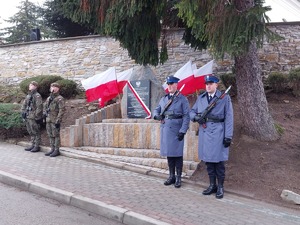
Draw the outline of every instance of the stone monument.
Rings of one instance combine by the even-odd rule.
[[[151,66],[138,66],[133,69],[132,75],[130,79],[130,81],[141,81],[146,82],[147,80],[150,81],[150,94],[149,92],[150,98],[150,109],[151,113],[153,116],[153,112],[162,96],[165,95],[165,91],[163,90],[162,83],[157,79],[157,75],[154,72],[150,67]],[[128,107],[127,109],[128,94],[130,94],[131,90],[126,85],[123,91],[123,96],[121,102],[121,106],[122,118],[128,118]]]

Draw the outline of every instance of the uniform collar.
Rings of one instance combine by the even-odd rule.
[[[53,93],[53,96],[56,97],[59,95],[59,92],[55,93]]]
[[[216,90],[216,91],[213,96],[214,97],[215,96],[220,97],[221,93],[219,90]],[[208,96],[209,96],[208,92],[205,92],[201,94],[200,97],[202,98]]]
[[[34,94],[38,91],[35,89],[29,92],[30,94]]]

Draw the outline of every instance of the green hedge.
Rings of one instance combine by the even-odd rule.
[[[73,97],[79,93],[79,91],[77,87],[77,85],[74,81],[65,79],[61,79],[63,80],[58,80],[57,83],[61,85],[60,92],[61,95],[66,98],[70,98]]]
[[[290,85],[292,89],[293,94],[296,96],[300,96],[300,68],[296,68],[298,69],[294,69],[289,72],[289,79],[288,77],[290,84]]]
[[[269,85],[273,90],[276,93],[282,93],[286,91],[288,83],[288,76],[286,74],[278,72],[273,72],[268,76],[267,81]]]
[[[13,128],[17,128],[24,127],[24,124],[21,118],[20,112],[21,106],[18,104],[4,103],[0,103],[0,128],[8,129]]]
[[[20,85],[21,90],[26,94],[28,93],[28,87],[31,81],[35,81],[39,83],[38,91],[41,95],[44,98],[49,96],[50,92],[50,85],[55,82],[59,83],[61,86],[60,92],[63,97],[68,98],[74,97],[78,92],[77,87],[77,85],[75,81],[65,79],[59,76],[49,75],[42,75],[38,76],[26,79],[21,82]]]

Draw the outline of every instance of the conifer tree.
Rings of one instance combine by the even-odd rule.
[[[181,0],[176,6],[179,10],[179,15],[186,23],[189,29],[186,33],[186,41],[191,44],[194,48],[199,49],[209,48],[209,51],[217,58],[223,58],[226,53],[234,59],[234,65],[233,70],[236,74],[236,78],[238,95],[237,95],[244,126],[243,128],[245,133],[257,139],[270,141],[278,139],[278,133],[269,111],[262,81],[262,74],[257,52],[257,47],[262,47],[264,40],[279,40],[282,38],[271,31],[265,26],[269,19],[265,14],[272,8],[263,6],[264,0]]]
[[[190,43],[192,47],[199,49],[208,49],[215,58],[223,58],[226,53],[234,59],[234,70],[237,80],[238,100],[244,123],[244,129],[247,134],[259,140],[275,140],[279,137],[272,118],[269,112],[261,76],[261,70],[256,48],[262,46],[264,39],[274,39],[279,38],[267,29],[266,24],[268,20],[265,14],[271,8],[263,6],[264,1],[258,0],[160,0],[63,0],[63,8],[66,16],[79,23],[88,23],[98,33],[104,33],[113,37],[120,41],[121,45],[128,50],[130,57],[140,64],[148,64],[155,65],[167,61],[167,49],[166,42],[162,42],[162,48],[158,47],[162,29],[170,18],[169,13],[179,10],[179,16],[183,19],[186,30],[184,37],[187,43]]]
[[[78,36],[83,36],[93,34],[97,34],[94,30],[93,28],[90,28],[88,23],[82,24],[77,23],[66,17],[63,12],[62,5],[63,7],[63,2],[60,0],[47,0],[44,4],[43,10],[43,14],[44,24],[52,30],[53,30],[53,35],[57,38],[73,37]]]
[[[20,10],[16,14],[10,17],[9,19],[5,20],[8,23],[12,24],[11,26],[1,29],[0,35],[4,43],[9,43],[7,44],[26,42],[30,41],[30,35],[33,29],[39,28],[42,34],[42,37],[47,38],[53,37],[50,29],[44,25],[42,17],[42,9],[40,6],[36,5],[28,0],[21,1],[19,6],[16,7]]]

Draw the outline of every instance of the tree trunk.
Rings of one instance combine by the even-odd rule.
[[[238,102],[242,116],[244,127],[245,133],[252,137],[259,140],[268,141],[272,141],[278,139],[279,135],[276,130],[274,123],[269,111],[263,84],[262,81],[260,64],[258,59],[256,43],[252,42],[249,47],[249,51],[241,56],[235,57],[235,64],[238,99]]]

